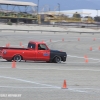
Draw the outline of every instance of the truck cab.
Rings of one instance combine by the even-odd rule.
[[[30,56],[32,56],[32,59],[36,60],[36,61],[49,61],[50,58],[50,51],[46,44],[42,42],[33,42],[33,41],[31,41],[28,43],[28,49],[30,50],[31,49],[32,51],[30,51],[31,53],[30,53]],[[35,54],[35,56],[34,55],[31,55],[32,53],[33,52]],[[33,50],[35,50],[33,51]]]

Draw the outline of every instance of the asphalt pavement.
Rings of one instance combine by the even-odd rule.
[[[12,68],[12,62],[8,62],[4,59],[0,59],[0,100],[62,100],[99,100],[100,98],[100,35],[98,34],[93,34],[95,35],[89,34],[82,34],[74,33],[76,34],[58,33],[54,34],[54,33],[44,33],[36,32],[32,33],[22,32],[1,32],[0,35],[0,46],[5,46],[9,43],[10,46],[19,47],[24,47],[26,48],[28,43],[30,40],[43,41],[47,44],[50,49],[65,51],[67,54],[67,58],[66,62],[62,62],[57,64],[55,63],[37,62],[31,61],[27,61],[17,62],[16,64],[16,68]],[[66,85],[67,85],[65,89],[63,89],[64,81],[65,79],[66,81]],[[22,43],[22,46],[20,46],[20,43]]]

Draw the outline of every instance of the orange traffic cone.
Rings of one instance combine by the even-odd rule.
[[[85,59],[88,58],[86,54],[84,57]]]
[[[41,41],[44,43],[44,40]]]
[[[93,38],[93,41],[97,40],[95,39],[97,38]]]
[[[6,43],[6,47],[9,47],[10,46],[9,42],[7,45]]]
[[[8,43],[8,48],[10,45],[10,43]]]
[[[16,68],[16,62],[14,60],[12,63],[12,68]]]
[[[64,81],[62,89],[63,87],[63,89],[67,89],[67,84],[65,79]]]
[[[85,62],[88,63],[88,58],[87,59],[86,57]]]
[[[21,47],[24,48],[24,46]]]
[[[80,38],[78,38],[78,41],[80,41]]]
[[[86,54],[84,57],[86,63],[88,63],[88,58]]]
[[[90,47],[90,51],[92,51],[92,47]]]
[[[51,38],[50,41],[51,43]]]
[[[98,49],[100,50],[100,45]]]
[[[64,41],[64,38],[62,38],[62,41]]]
[[[20,46],[22,46],[22,42],[20,42]]]

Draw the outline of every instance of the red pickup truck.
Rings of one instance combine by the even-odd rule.
[[[6,47],[0,47],[0,52],[1,52],[0,54],[2,58],[8,60],[6,61],[11,61],[13,60],[17,62],[21,62],[19,61],[24,60],[26,61],[27,60],[38,61],[42,61],[51,62],[58,63],[62,61],[65,62],[66,60],[67,55],[66,52],[64,52],[56,50],[50,50],[45,43],[41,42],[30,41],[28,44],[28,47],[26,48],[22,48]]]

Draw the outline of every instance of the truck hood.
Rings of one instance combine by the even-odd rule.
[[[53,60],[55,56],[60,56],[62,59],[62,61],[66,61],[67,55],[67,53],[65,52],[60,51],[56,50],[50,50],[50,60],[52,61]]]

